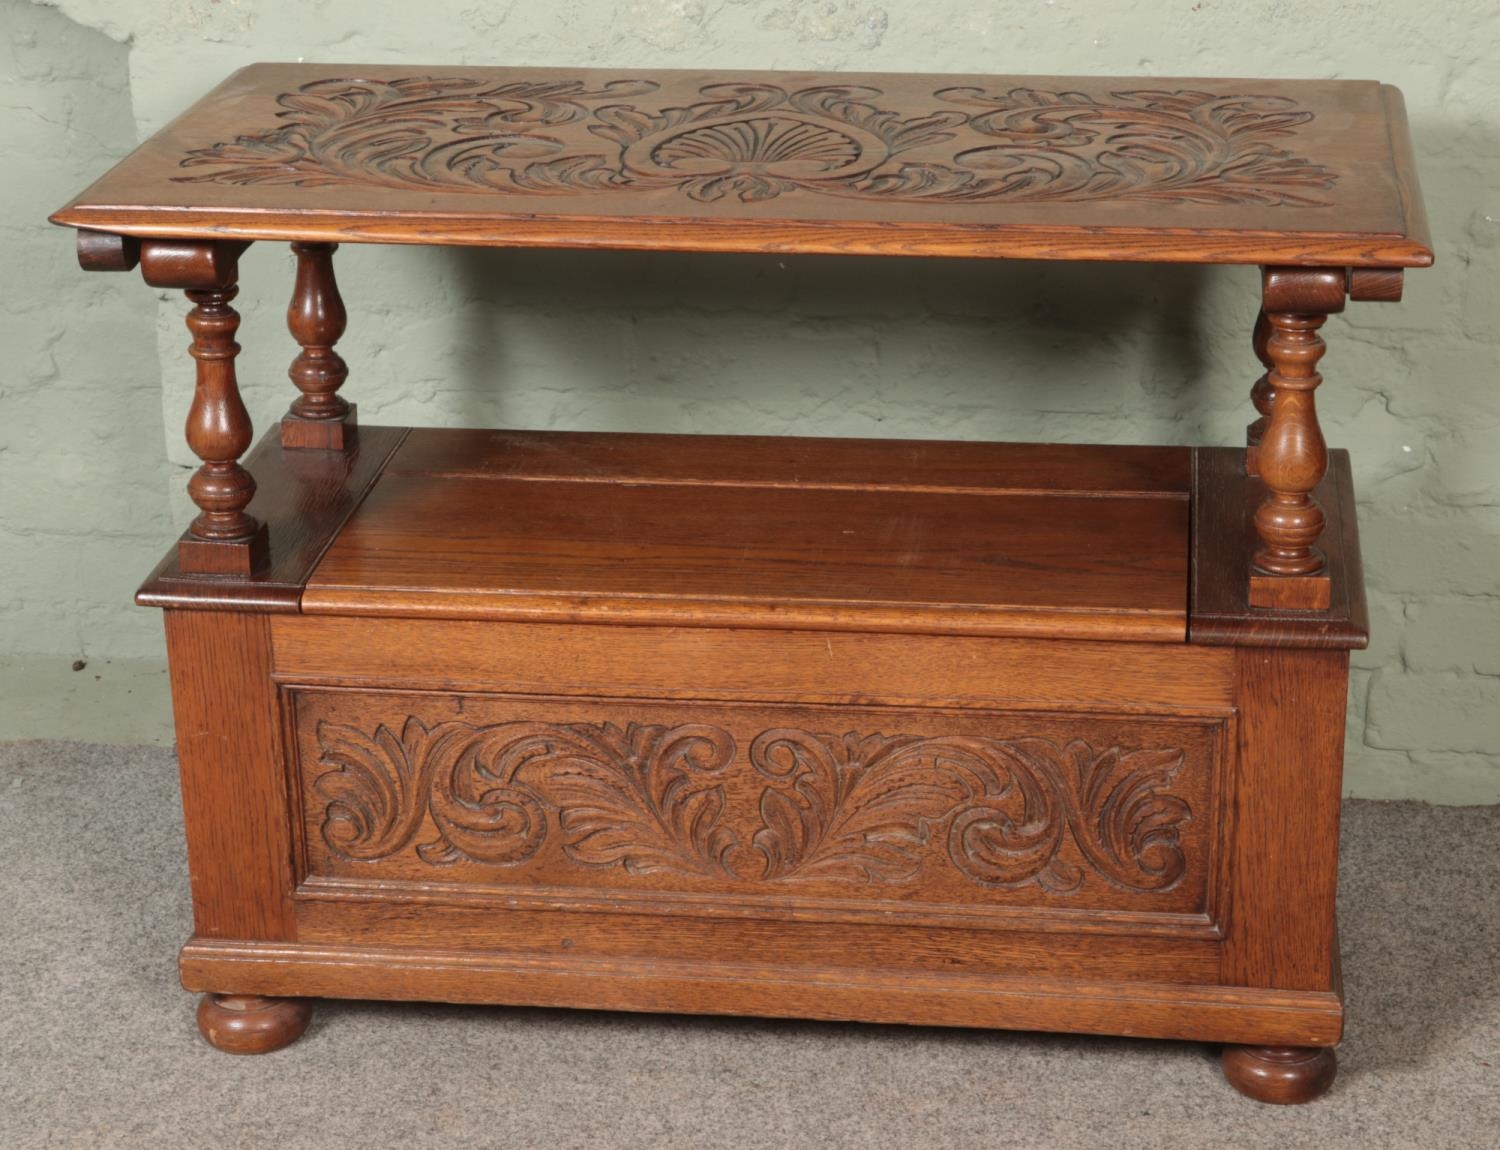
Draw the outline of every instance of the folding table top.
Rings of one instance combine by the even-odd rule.
[[[1368,81],[1031,77],[257,64],[234,74],[53,217],[58,224],[137,236],[736,251],[819,252],[1378,267],[1426,266],[1433,260],[1399,90]]]

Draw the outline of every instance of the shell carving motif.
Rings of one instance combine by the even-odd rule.
[[[401,854],[427,829],[435,836],[414,847],[417,857],[434,867],[465,860],[510,867],[528,862],[555,833],[569,862],[642,874],[661,872],[739,882],[784,883],[839,879],[896,884],[912,881],[939,850],[959,873],[976,883],[1003,888],[1037,885],[1060,896],[1079,890],[1091,873],[1121,889],[1146,892],[1171,889],[1187,870],[1179,832],[1193,814],[1172,786],[1186,756],[1172,747],[1096,751],[1080,739],[1061,746],[1045,739],[818,733],[784,727],[764,731],[750,744],[749,765],[764,784],[752,810],[732,811],[725,777],[738,753],[733,736],[714,726],[513,723],[479,726],[453,720],[429,728],[412,716],[398,737],[383,724],[370,736],[348,726],[319,722],[320,773],[313,788],[325,804],[320,834],[330,851],[350,860],[373,861]],[[734,825],[749,821],[758,827],[743,838]],[[759,858],[758,873],[748,873],[746,858]]]
[[[669,138],[652,150],[651,158],[660,168],[690,168],[700,165],[724,170],[747,169],[805,168],[809,174],[846,167],[858,161],[861,152],[857,140],[841,132],[801,120],[784,117],[761,117],[707,125]]]
[[[382,187],[491,195],[582,195],[667,190],[707,203],[728,198],[751,204],[792,193],[917,203],[1067,202],[1105,199],[1169,203],[1326,205],[1317,193],[1334,186],[1336,173],[1280,146],[1314,115],[1285,97],[1193,91],[1118,91],[1105,97],[1022,88],[1000,92],[968,87],[939,88],[930,107],[911,117],[890,109],[880,88],[828,84],[793,90],[769,83],[705,83],[692,104],[663,106],[654,80],[617,80],[592,88],[581,81],[491,82],[472,78],[416,77],[392,80],[326,78],[279,96],[281,126],[188,152],[179,182]]]

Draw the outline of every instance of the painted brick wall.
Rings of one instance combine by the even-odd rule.
[[[81,275],[64,233],[45,224],[45,216],[133,145],[134,131],[125,47],[46,9],[0,0],[0,302],[0,652],[136,653],[160,651],[159,627],[128,606],[132,592],[171,536],[166,474],[178,470],[163,462],[160,365],[151,328],[157,305],[152,292],[137,281],[128,293],[111,277]]]
[[[1440,265],[1410,276],[1403,305],[1355,305],[1328,324],[1321,407],[1329,440],[1354,452],[1376,641],[1357,657],[1350,721],[1349,789],[1357,794],[1466,802],[1500,800],[1500,142],[1500,7],[1488,0],[1417,6],[1402,0],[1345,0],[1312,6],[1280,0],[924,0],[556,0],[548,4],[462,0],[51,0],[48,8],[0,0],[11,41],[4,151],[24,171],[22,205],[5,234],[7,276],[28,310],[8,316],[19,352],[0,362],[0,480],[6,484],[0,515],[0,642],[12,648],[136,654],[156,649],[156,618],[128,608],[126,590],[168,536],[163,517],[185,520],[187,501],[157,461],[190,462],[178,431],[192,385],[179,300],[160,304],[151,347],[151,294],[136,281],[71,273],[67,238],[33,223],[133,141],[155,129],[233,68],[260,59],[1180,75],[1369,77],[1399,84],[1407,95]],[[1240,442],[1256,365],[1247,343],[1256,304],[1253,270],[344,248],[338,262],[354,322],[342,345],[363,420],[585,428],[1157,442]],[[249,408],[263,427],[286,405],[292,347],[281,323],[291,266],[285,253],[261,244],[244,259],[242,361]]]

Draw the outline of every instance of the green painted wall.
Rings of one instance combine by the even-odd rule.
[[[158,618],[128,606],[129,592],[186,516],[181,425],[192,383],[180,299],[156,298],[134,277],[85,276],[72,267],[70,237],[38,222],[116,157],[237,66],[261,59],[999,72],[1380,78],[1406,91],[1440,265],[1410,276],[1403,305],[1358,305],[1330,321],[1321,406],[1330,441],[1354,451],[1376,641],[1355,659],[1347,777],[1353,794],[1500,802],[1500,64],[1500,7],[1493,0],[1289,2],[1285,0],[925,0],[556,0],[552,3],[362,0],[1,0],[0,151],[7,169],[0,417],[0,647],[18,657],[159,660]],[[1255,365],[1247,338],[1257,301],[1254,271],[984,263],[344,248],[338,263],[354,323],[342,345],[364,421],[624,429],[1161,442],[1240,442]],[[286,252],[260,244],[243,261],[241,363],[251,415],[264,427],[286,406],[292,346],[281,321],[291,277]]]

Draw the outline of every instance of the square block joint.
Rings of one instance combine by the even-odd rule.
[[[268,531],[265,523],[260,523],[254,534],[247,539],[227,541],[198,539],[186,532],[180,537],[177,548],[178,565],[182,574],[193,575],[248,576],[266,567],[269,561],[269,546]]]
[[[1291,610],[1325,611],[1329,609],[1331,602],[1331,580],[1327,574],[1300,576],[1267,575],[1251,572],[1248,604],[1252,607]]]
[[[309,420],[290,415],[283,416],[280,425],[281,447],[288,449],[346,451],[351,450],[357,442],[357,405],[351,404],[345,416],[337,420]]]

